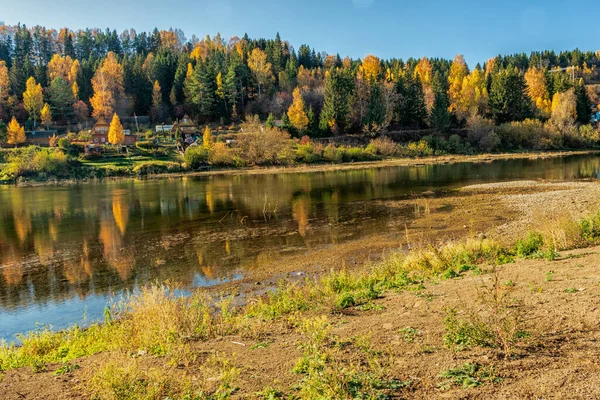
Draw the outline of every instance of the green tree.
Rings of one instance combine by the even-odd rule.
[[[320,130],[336,133],[345,131],[349,123],[351,98],[354,87],[354,79],[350,71],[345,69],[336,68],[329,70],[325,80],[324,97],[324,103],[320,118]]]
[[[584,81],[581,79],[575,87],[576,102],[577,120],[580,124],[589,124],[592,112],[592,103],[585,88]]]
[[[52,80],[48,91],[50,107],[56,120],[67,120],[71,118],[73,114],[73,108],[74,100],[72,91],[68,83],[61,77],[57,77]]]
[[[399,99],[396,105],[395,116],[396,122],[403,126],[420,127],[424,125],[427,117],[427,112],[423,88],[420,78],[411,76],[411,74],[407,74],[398,78],[395,87]]]
[[[531,115],[531,107],[528,99],[526,82],[522,74],[510,66],[503,70],[493,77],[488,100],[488,104],[491,116],[497,124],[514,121],[521,121]]]
[[[196,114],[206,120],[210,120],[213,115],[213,113],[215,102],[215,80],[210,72],[204,63],[199,62],[194,69],[189,79],[186,80],[186,86],[185,90],[188,97],[187,101],[194,109]]]

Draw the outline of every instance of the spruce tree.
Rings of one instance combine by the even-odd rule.
[[[590,123],[591,116],[592,112],[592,104],[590,99],[585,88],[584,82],[581,78],[579,82],[575,87],[576,102],[577,120],[580,124],[586,124]]]

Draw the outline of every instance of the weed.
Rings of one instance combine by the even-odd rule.
[[[440,384],[440,388],[447,389],[451,386],[458,386],[464,389],[466,389],[479,386],[486,383],[497,383],[501,382],[501,378],[497,376],[493,367],[487,366],[483,366],[477,363],[465,363],[462,366],[447,370],[440,373],[439,377],[445,380]]]
[[[274,341],[264,341],[262,342],[258,342],[251,346],[250,349],[253,350],[266,348]]]
[[[54,375],[60,375],[69,374],[81,367],[77,364],[75,364],[67,363],[56,370],[53,374]]]
[[[523,239],[517,240],[514,246],[514,252],[517,257],[522,258],[530,258],[536,254],[541,248],[543,244],[543,238],[541,234],[536,232],[531,232]]]
[[[574,288],[568,288],[564,289],[564,292],[567,293],[577,293],[578,291],[578,289]]]
[[[545,281],[547,282],[551,282],[553,280],[555,273],[555,272],[551,270],[551,271],[546,272],[545,277]]]
[[[417,337],[421,335],[421,331],[411,327],[406,327],[399,330],[402,335],[404,342],[409,343],[413,343]]]
[[[515,285],[516,285],[514,281],[510,280],[506,281],[502,284],[502,285],[506,287],[515,287]]]

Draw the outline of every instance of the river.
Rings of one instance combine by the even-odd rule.
[[[0,185],[0,338],[15,340],[16,334],[48,326],[58,329],[100,318],[105,307],[113,297],[151,282],[177,281],[186,289],[209,286],[239,279],[266,260],[285,260],[286,256],[307,253],[312,249],[367,237],[381,232],[382,226],[403,226],[386,222],[408,221],[413,217],[410,210],[386,207],[380,200],[403,199],[431,190],[446,190],[474,183],[530,179],[567,180],[599,177],[600,158],[591,154],[559,158],[497,160],[493,162],[372,168],[343,171],[175,178],[171,179],[109,181],[62,186],[18,187]],[[402,235],[402,230],[387,228],[390,235]]]

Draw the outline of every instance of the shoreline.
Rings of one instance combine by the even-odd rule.
[[[599,154],[600,150],[578,150],[576,151],[549,151],[514,153],[488,153],[473,155],[446,155],[417,158],[395,158],[373,161],[367,161],[344,163],[322,164],[307,164],[288,166],[279,166],[232,168],[215,169],[204,171],[194,171],[179,173],[156,174],[143,176],[133,176],[111,177],[91,179],[59,179],[42,181],[0,182],[0,186],[30,187],[39,186],[64,186],[113,181],[136,180],[148,180],[203,177],[237,175],[257,175],[325,172],[345,171],[375,168],[408,167],[430,165],[443,165],[461,163],[479,163],[513,159],[538,159]]]

